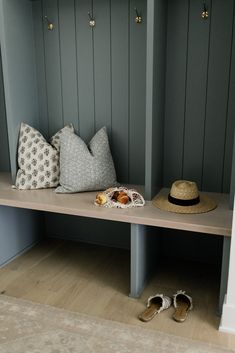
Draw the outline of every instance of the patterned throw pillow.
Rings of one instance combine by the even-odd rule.
[[[70,131],[66,131],[61,137],[60,168],[61,173],[60,176],[60,185],[56,190],[57,193],[70,193],[105,189],[111,186],[117,185],[115,168],[110,150],[106,128],[101,128],[95,135],[90,142],[88,146],[86,144],[80,137]]]
[[[69,131],[73,132],[74,130],[72,125],[68,125],[59,131],[51,138],[50,143],[47,142],[40,132],[39,132],[34,128],[22,122],[20,129],[20,132],[18,148],[18,163],[19,169],[17,173],[15,185],[17,189],[25,190],[28,189],[35,189],[56,187],[59,183],[59,173],[60,175],[59,161],[60,139],[65,131]]]

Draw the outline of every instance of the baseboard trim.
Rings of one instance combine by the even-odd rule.
[[[235,334],[235,306],[227,303],[227,297],[225,296],[222,313],[221,320],[219,328],[219,331],[222,332]]]
[[[219,329],[219,331],[224,333],[235,334],[235,329],[232,329],[228,327],[222,326],[220,326]]]

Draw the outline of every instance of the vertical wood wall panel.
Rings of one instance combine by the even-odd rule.
[[[46,68],[48,104],[49,133],[51,135],[58,131],[62,127],[64,123],[63,118],[63,109],[61,77],[60,52],[59,32],[58,11],[58,0],[43,0],[43,15],[48,17],[49,20],[53,22],[54,26],[54,30],[48,30],[46,21],[44,21],[45,54]]]
[[[61,70],[62,89],[63,111],[63,120],[64,124],[73,123],[75,129],[78,130],[78,103],[77,80],[77,63],[75,35],[75,21],[74,4],[74,0],[59,0],[59,22],[60,44]]]
[[[165,89],[165,63],[166,59],[165,55],[166,51],[166,3],[161,1],[148,0],[148,16],[147,35],[148,39],[147,46],[147,61],[146,84],[146,142],[145,165],[145,199],[152,199],[162,186],[163,166],[163,147],[164,115]]]
[[[144,184],[145,180],[145,131],[146,127],[145,120],[146,84],[145,86],[146,78],[146,3],[140,0],[131,0],[130,3],[130,73],[129,71],[130,79],[130,100],[129,133],[129,183]],[[143,17],[143,24],[136,24],[135,19],[136,16],[134,8],[136,7]]]
[[[93,44],[93,30],[88,23],[88,11],[92,12],[92,0],[75,0],[76,10],[75,16],[76,18],[76,29],[77,61],[78,77],[77,75],[78,84],[79,114],[79,133],[84,140],[88,142],[95,132],[95,120],[94,93],[94,85]]]
[[[188,0],[168,0],[168,22],[167,45],[166,91],[165,110],[165,129],[164,160],[164,184],[168,186],[176,179],[182,178],[182,163],[183,157],[184,135],[185,96],[186,78],[187,55],[188,15]]]
[[[234,140],[235,122],[235,24],[235,18],[234,20],[235,12],[235,3],[234,1],[233,20],[233,27],[232,48],[231,59],[230,72],[229,91],[227,111],[227,122],[225,142],[224,160],[223,181],[223,192],[231,192],[233,198],[234,192],[234,188],[231,188],[231,191],[229,190],[231,180],[232,164],[232,156]],[[235,186],[235,179],[234,183]],[[235,178],[235,174],[234,177]]]
[[[146,53],[146,0],[123,0],[119,2],[112,0],[43,0],[33,3],[36,21],[35,28],[35,37],[38,63],[39,91],[43,133],[48,128],[50,136],[65,123],[73,122],[82,138],[87,142],[100,127],[107,126],[110,138],[110,143],[116,166],[118,178],[121,182],[144,183],[145,165],[145,75]],[[54,31],[48,31],[46,22],[42,21],[43,33],[40,27],[40,2],[44,13],[55,25]],[[143,17],[143,23],[139,25],[135,23],[135,6],[140,11]],[[96,23],[94,28],[89,26],[88,11],[94,16]],[[43,51],[45,63],[43,65]]]
[[[157,26],[156,19],[156,15],[157,11],[155,1],[153,0],[148,0],[147,13],[147,36],[148,40],[146,44],[146,54],[147,52],[146,61],[146,130],[145,153],[145,198],[150,199],[152,198],[153,176],[153,172],[154,168],[152,163],[153,161],[153,148],[154,132],[158,137],[157,131],[153,131],[153,116],[155,112],[155,103],[156,101],[154,96],[156,92],[154,92],[154,83],[156,78],[154,74],[155,62],[155,51],[156,45],[155,40],[156,36],[154,35],[155,31],[155,26]],[[156,188],[158,183],[156,180]],[[158,164],[157,159],[156,160],[156,164]]]
[[[230,60],[233,16],[233,0],[227,0],[226,2],[219,0],[213,0],[211,15],[211,22],[210,54],[208,80],[207,106],[206,115],[205,138],[204,154],[203,177],[203,189],[210,191],[221,191],[223,179],[223,166],[224,150],[225,136],[228,92]]]
[[[47,126],[51,135],[65,123],[73,122],[81,136],[88,142],[95,132],[104,124],[108,127],[112,151],[114,156],[118,177],[121,182],[129,182],[143,184],[145,180],[145,141],[146,118],[145,103],[146,85],[146,0],[122,0],[118,3],[114,0],[43,0],[33,2],[38,76],[38,81],[41,131],[46,134]],[[201,18],[202,3],[192,0],[169,0],[167,19],[166,85],[165,94],[165,115],[160,103],[164,98],[164,60],[164,37],[161,48],[156,44],[156,55],[154,61],[155,70],[159,69],[158,77],[162,73],[160,80],[153,78],[154,91],[153,98],[154,108],[152,126],[152,135],[156,143],[147,145],[152,150],[151,163],[154,167],[146,177],[152,179],[159,175],[156,171],[160,169],[163,174],[163,186],[169,186],[174,179],[183,178],[196,180],[200,188],[217,191],[229,191],[234,124],[234,55],[231,62],[231,49],[234,0],[223,3],[219,0],[208,0],[210,18],[206,21]],[[41,21],[40,6],[43,2],[43,12],[55,25],[55,31],[48,31],[45,21]],[[143,23],[139,25],[135,23],[135,7],[142,13]],[[89,27],[88,11],[93,12],[97,25],[93,28]],[[163,138],[164,140],[164,165],[162,171],[160,158]],[[161,14],[155,18],[155,31],[160,31]],[[161,116],[165,118],[165,124],[158,136]],[[228,91],[230,87],[230,95],[228,101]]]
[[[200,16],[202,9],[202,3],[199,1],[190,0],[189,26],[188,43],[187,77],[186,96],[186,100],[184,142],[183,175],[184,180],[185,179],[197,181],[199,189],[201,186],[202,171],[203,161],[204,126],[205,116],[206,95],[207,83],[207,75],[209,43],[210,17],[208,20],[202,20]]]
[[[34,1],[33,4],[34,31],[35,43],[36,58],[37,78],[38,91],[39,113],[39,118],[40,132],[47,138],[49,137],[48,124],[48,116],[47,93],[46,81],[45,62],[45,57],[44,34],[44,25],[43,16],[42,1]]]
[[[155,31],[157,31],[158,35],[155,35],[154,52],[154,61],[155,59],[154,73],[153,100],[154,100],[153,111],[153,129],[152,133],[153,137],[152,146],[152,193],[151,197],[155,196],[158,191],[162,186],[163,180],[163,157],[164,135],[164,131],[165,87],[166,58],[166,35],[167,31],[166,26],[167,18],[166,14],[167,6],[166,2],[158,1],[156,5],[155,18]],[[148,137],[146,134],[146,140]]]
[[[182,178],[196,180],[200,189],[211,191],[229,191],[231,176],[231,167],[233,138],[235,122],[234,113],[235,108],[234,97],[234,82],[233,73],[235,65],[233,56],[231,62],[231,48],[234,44],[233,30],[234,14],[234,0],[223,2],[219,0],[208,0],[209,12],[209,20],[202,20],[201,15],[203,4],[193,0],[168,0],[167,56],[165,118],[164,169],[164,185],[169,186],[175,179]],[[187,4],[189,4],[189,18],[187,14]],[[187,20],[189,24],[187,41]]]
[[[118,180],[121,182],[128,182],[128,162],[129,164],[128,155],[128,147],[129,125],[128,121],[129,117],[129,85],[128,74],[129,52],[129,0],[111,0],[111,56],[112,78],[112,85],[111,89],[112,95],[111,99],[112,105],[112,145],[116,148],[112,148],[114,160],[116,168]]]
[[[17,149],[19,129],[22,121],[39,128],[38,97],[36,75],[34,35],[33,24],[32,4],[27,0],[2,0],[0,3],[0,38],[2,58],[4,82],[6,109],[9,143],[10,159],[12,176],[14,181],[17,168],[17,157],[16,153]]]
[[[110,44],[110,0],[93,0],[93,13],[97,23],[94,29],[94,71],[95,93],[95,129],[97,130],[106,125],[110,133],[112,121],[111,112],[111,60],[110,53],[111,55]]]
[[[1,51],[0,54],[0,146],[1,150],[0,157],[0,172],[4,171],[5,172],[10,171],[10,165],[9,152],[8,141],[7,124],[6,120],[5,103],[5,99],[4,88],[3,79],[2,68]]]
[[[234,206],[235,189],[235,142],[233,145],[232,166],[231,171],[230,193],[230,200],[229,200],[231,210]]]

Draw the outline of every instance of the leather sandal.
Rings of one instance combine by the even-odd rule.
[[[178,322],[183,322],[185,321],[189,311],[193,309],[192,298],[188,295],[184,292],[186,291],[179,290],[173,297],[173,303],[175,310],[175,312],[173,316],[173,319]]]
[[[167,309],[171,306],[172,300],[171,298],[162,294],[156,294],[156,295],[149,297],[147,303],[147,307],[138,317],[141,321],[146,322],[150,321],[151,320],[158,314],[162,311]]]

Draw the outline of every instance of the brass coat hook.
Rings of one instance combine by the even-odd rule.
[[[135,22],[138,24],[142,23],[142,17],[140,13],[138,12],[137,8],[134,8],[134,9],[136,13]]]
[[[96,22],[94,18],[90,13],[89,11],[88,13],[89,21],[89,25],[90,27],[94,27],[96,24]]]
[[[47,16],[44,16],[45,21],[46,19],[47,25],[48,30],[52,31],[54,28],[54,24],[49,20]]]
[[[203,19],[208,19],[209,16],[208,7],[206,3],[206,1],[204,1],[203,4],[203,10],[201,16]]]

